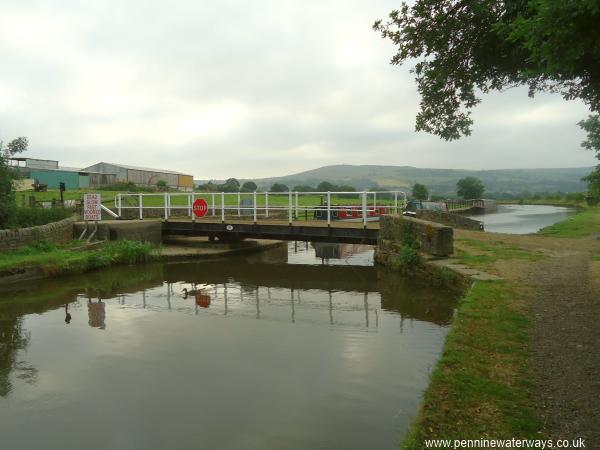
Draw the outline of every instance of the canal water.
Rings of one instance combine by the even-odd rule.
[[[484,222],[485,231],[493,232],[523,234],[534,233],[545,227],[567,219],[576,212],[573,208],[545,205],[498,205],[498,212],[479,215],[471,215],[467,217]]]
[[[365,246],[289,243],[264,253],[209,262],[146,265],[138,267],[117,267],[84,275],[43,280],[0,290],[0,440],[5,449],[346,449],[396,449],[416,411],[429,374],[438,359],[454,309],[453,294],[373,268],[373,249]]]

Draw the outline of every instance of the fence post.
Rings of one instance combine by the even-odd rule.
[[[329,227],[331,223],[331,194],[329,190],[327,193],[327,223]]]
[[[191,203],[190,211],[190,215],[193,223],[195,220],[195,215],[193,211],[193,205],[195,201],[195,193],[193,190],[192,192],[189,198],[190,198],[190,205]]]
[[[221,192],[221,218],[223,224],[225,221],[225,196],[224,192]]]
[[[297,190],[295,193],[295,216],[296,220],[298,220],[299,204],[299,195]]]
[[[241,199],[240,196],[240,192],[238,192],[237,195],[237,201],[238,217],[242,216],[241,215],[240,203]]]
[[[377,208],[376,199],[377,194],[375,191],[373,194],[374,200],[374,204],[373,211],[375,212]]]
[[[121,208],[121,193],[119,193],[117,197],[118,199],[118,214],[120,218],[122,213]]]
[[[269,195],[268,191],[266,192],[265,193],[265,217],[268,218],[269,216],[269,210],[268,193]]]
[[[164,216],[165,220],[168,220],[168,196],[166,192],[164,194]]]
[[[399,215],[398,206],[398,192],[396,191],[394,191],[394,195],[395,209],[395,214],[398,215]]]
[[[215,216],[215,194],[213,193],[211,193],[211,202],[212,216]]]
[[[288,213],[289,224],[291,227],[292,223],[292,192],[290,191],[288,191],[289,197],[289,204],[288,209],[289,215]]]
[[[257,222],[257,200],[256,191],[254,191],[253,194],[253,214],[254,224],[258,223]]]
[[[365,227],[366,229],[367,223],[367,193],[364,191],[363,190],[362,197],[362,209],[363,223],[363,227]]]
[[[143,218],[143,197],[141,193],[140,193],[138,198],[139,214],[139,219],[142,220]],[[120,200],[119,202],[119,210],[120,208]]]

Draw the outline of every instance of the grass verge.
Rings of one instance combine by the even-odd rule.
[[[536,261],[543,258],[543,253],[538,251],[530,251],[517,246],[508,244],[500,240],[492,243],[483,242],[472,239],[456,239],[461,248],[457,248],[458,259],[460,263],[477,267],[486,267],[499,260],[503,260],[516,259],[521,260]],[[466,251],[465,247],[476,252]]]
[[[51,275],[84,271],[121,263],[130,264],[146,262],[156,258],[160,251],[147,243],[123,240],[123,241],[108,242],[98,249],[91,251],[73,251],[74,244],[58,247],[43,241],[28,247],[0,254],[0,272],[13,272],[22,268],[31,267],[39,268],[45,273]]]
[[[417,417],[402,443],[401,450],[413,450],[425,448],[425,441],[431,439],[475,439],[484,437],[502,439],[534,437],[542,429],[532,407],[532,387],[528,357],[528,320],[523,302],[515,288],[505,281],[476,282],[460,303],[459,310],[445,344],[443,354],[431,377],[431,382],[424,396],[424,401]]]
[[[596,233],[600,233],[600,207],[590,207],[567,219],[545,228],[544,228],[538,232],[542,235],[560,237],[576,238],[585,237]]]

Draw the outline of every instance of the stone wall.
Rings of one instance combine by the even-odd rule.
[[[10,230],[0,230],[0,250],[7,250],[29,245],[41,241],[45,241],[57,244],[63,244],[69,242],[73,239],[73,229],[75,217],[44,225],[33,227]]]
[[[396,251],[401,247],[403,238],[407,232],[413,233],[421,245],[420,251],[436,256],[447,256],[453,253],[453,230],[451,227],[428,221],[404,216],[394,216],[388,215],[381,217],[379,236],[378,251]]]
[[[470,230],[483,231],[483,222],[468,218],[461,215],[442,211],[423,210],[419,210],[416,212],[417,218],[446,225],[454,228]]]

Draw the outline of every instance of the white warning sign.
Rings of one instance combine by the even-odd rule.
[[[95,193],[89,193],[84,195],[83,215],[85,221],[101,221],[101,194]]]

